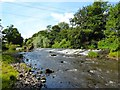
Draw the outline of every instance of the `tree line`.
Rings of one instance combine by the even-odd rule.
[[[64,22],[61,22],[56,25],[53,26],[49,25],[47,26],[46,30],[42,31],[38,31],[40,32],[34,34],[31,38],[25,40],[25,44],[28,45],[32,43],[34,44],[34,47],[39,48],[37,47],[46,48],[87,48],[94,49],[96,48],[109,49],[112,51],[117,51],[120,49],[118,41],[119,41],[120,24],[119,19],[120,21],[120,2],[115,5],[111,5],[107,2],[103,2],[99,1],[101,2],[95,2],[91,5],[84,7],[83,8],[78,10],[74,15],[74,18],[71,18],[70,21],[70,25]]]
[[[28,46],[32,44],[34,47],[35,48],[40,48],[38,47],[45,48],[73,48],[78,49],[76,48],[87,49],[97,49],[95,48],[104,49],[109,49],[111,53],[112,52],[120,51],[120,46],[119,42],[120,36],[119,31],[120,33],[120,2],[114,5],[112,5],[107,2],[102,2],[101,0],[96,2],[95,2],[91,5],[84,7],[78,10],[74,15],[74,17],[69,20],[70,24],[63,22],[61,22],[56,25],[48,25],[45,30],[40,31],[34,34],[31,38],[25,39],[24,45]],[[5,38],[7,38],[8,43],[12,42],[13,44],[17,44],[22,45],[23,39],[13,26],[10,26],[6,31],[6,29],[2,32],[6,34]],[[8,29],[10,33],[10,31],[12,27],[14,32],[9,38],[9,33],[7,36]],[[15,36],[14,33],[18,33]],[[17,38],[19,39],[16,39]]]

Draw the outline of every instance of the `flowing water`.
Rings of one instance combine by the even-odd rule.
[[[86,88],[90,87],[91,88],[117,88],[118,86],[118,65],[117,61],[113,60],[107,60],[103,59],[99,60],[96,59],[92,60],[91,59],[84,56],[70,55],[65,55],[52,52],[49,52],[54,50],[59,51],[63,49],[37,49],[31,52],[24,52],[23,54],[25,58],[24,57],[24,62],[29,65],[30,65],[34,68],[36,68],[35,71],[40,70],[41,70],[44,72],[47,68],[52,70],[55,72],[48,75],[42,74],[46,76],[46,82],[43,88]],[[51,54],[56,54],[54,55]]]

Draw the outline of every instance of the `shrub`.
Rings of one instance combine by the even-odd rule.
[[[10,45],[9,48],[9,50],[16,50],[16,45]]]
[[[99,56],[97,52],[90,51],[88,54],[89,57],[94,58],[98,57]]]
[[[108,49],[112,51],[117,51],[120,47],[119,46],[120,44],[118,42],[118,38],[114,37],[110,37],[112,38],[107,38],[98,42],[98,48],[103,49]]]
[[[6,44],[6,46],[9,50],[10,51],[15,51],[17,47],[21,46],[20,45],[9,43],[11,44]]]
[[[54,42],[56,43],[52,45],[52,48],[60,48],[60,47],[58,42]]]
[[[70,41],[66,41],[66,39],[63,39],[60,43],[56,42],[54,42],[56,43],[52,45],[52,48],[69,48],[70,46]]]
[[[116,58],[120,57],[120,51],[112,52],[111,50],[108,56],[110,57],[114,57]]]
[[[93,44],[92,44],[87,47],[90,49],[95,49],[97,47]]]

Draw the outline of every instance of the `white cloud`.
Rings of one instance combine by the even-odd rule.
[[[53,19],[59,22],[64,22],[69,23],[69,19],[72,18],[73,18],[74,14],[72,13],[67,13],[61,14],[57,13],[53,13],[50,15],[54,18]]]
[[[17,20],[17,23],[16,21],[15,25],[19,30],[22,34],[23,37],[25,38],[29,38],[30,37],[35,33],[36,33],[41,30],[45,30],[46,26],[45,27],[44,23],[39,20],[35,18],[29,18],[27,19],[23,19],[25,20],[21,19]]]

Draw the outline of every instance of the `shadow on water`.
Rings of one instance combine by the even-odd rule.
[[[28,52],[24,53],[24,62],[34,68],[35,72],[38,70],[41,70],[42,72],[41,76],[42,75],[46,77],[46,82],[43,87],[44,88],[117,88],[118,82],[118,65],[117,61],[111,60],[107,60],[103,59],[99,60],[92,60],[84,56],[71,56],[67,55],[67,56],[60,54],[54,53],[53,50],[58,50],[60,51],[62,49],[39,49],[32,52]],[[54,73],[48,74],[46,76],[45,71],[46,69],[50,69],[54,71]]]

